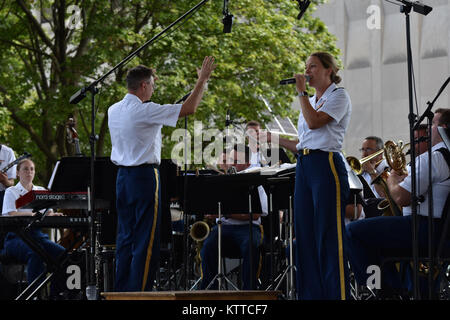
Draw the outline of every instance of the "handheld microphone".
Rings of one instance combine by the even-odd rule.
[[[280,81],[280,85],[293,84],[297,83],[295,78],[290,78],[288,79],[284,79]],[[306,75],[305,74],[306,81],[309,82],[310,80],[310,76]]]

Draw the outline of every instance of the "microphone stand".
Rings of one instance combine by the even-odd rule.
[[[413,128],[413,130],[418,130],[419,126],[423,121],[423,120],[427,119],[427,128],[428,132],[426,141],[428,146],[428,179],[429,183],[427,197],[428,195],[428,252],[429,256],[428,279],[428,291],[429,299],[432,300],[433,288],[433,269],[435,261],[434,245],[433,240],[434,229],[433,210],[433,204],[432,167],[432,139],[431,135],[432,131],[432,122],[434,114],[431,110],[433,107],[435,102],[443,91],[450,81],[450,76],[440,89],[436,96],[432,102],[427,102],[428,106]]]
[[[187,290],[188,284],[187,269],[188,263],[189,249],[188,236],[187,238],[188,231],[188,227],[189,221],[187,213],[186,215],[187,201],[187,159],[187,142],[188,120],[188,116],[185,116],[184,119],[185,137],[184,141],[185,147],[184,155],[185,159],[184,168],[183,185],[184,183],[183,194],[183,202],[184,206],[183,211],[184,215],[183,216],[184,223],[183,242],[185,244],[183,260],[184,266],[183,270],[185,282],[185,290]],[[178,104],[183,102],[189,97],[192,91],[181,98],[174,104]]]
[[[409,14],[413,8],[415,12],[426,15],[433,9],[427,6],[423,6],[419,1],[413,2],[406,0],[399,0],[402,4],[400,7],[400,12],[405,14],[406,27],[407,53],[408,83],[409,105],[409,116],[408,116],[410,128],[410,141],[412,146],[414,146],[414,122],[418,116],[414,114],[413,103],[412,60],[411,40],[410,31],[410,18]],[[412,238],[413,272],[413,291],[415,300],[419,299],[418,276],[418,265],[419,267],[418,258],[418,223],[417,210],[418,198],[416,195],[417,186],[416,185],[416,175],[415,152],[415,148],[411,147],[411,194]]]
[[[95,158],[95,143],[98,137],[95,133],[95,96],[98,92],[97,85],[101,83],[111,74],[116,70],[125,64],[148,46],[154,42],[174,26],[184,19],[189,15],[197,10],[209,0],[203,0],[185,13],[163,30],[139,48],[130,54],[109,71],[86,87],[82,88],[73,95],[69,99],[70,104],[76,104],[85,98],[89,91],[91,94],[91,125],[90,146],[91,150],[90,169],[91,176],[90,183],[90,187],[88,191],[90,197],[88,205],[91,219],[90,224],[90,237],[89,242],[90,252],[87,265],[88,266],[87,279],[87,291],[93,295],[95,300],[97,296],[94,266],[94,248],[95,240],[93,239],[94,233],[95,191],[94,187],[95,181],[95,172],[94,168]]]

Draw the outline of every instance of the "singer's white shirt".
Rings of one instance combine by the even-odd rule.
[[[309,128],[301,112],[298,121],[298,134],[299,142],[296,146],[297,150],[305,148],[312,149],[319,149],[324,151],[339,152],[341,151],[345,133],[349,123],[351,114],[352,107],[350,98],[345,89],[341,88],[333,91],[337,86],[333,82],[327,89],[317,102],[315,95],[309,99],[311,105],[315,110],[319,110],[328,114],[333,120],[321,127],[313,130]]]
[[[115,165],[130,166],[135,166],[147,163],[154,164],[160,164],[161,160],[161,147],[162,143],[161,130],[163,125],[175,127],[181,110],[182,104],[171,104],[161,105],[151,102],[144,103],[135,95],[128,93],[123,99],[110,107],[108,111],[108,124],[112,142],[111,160]]]

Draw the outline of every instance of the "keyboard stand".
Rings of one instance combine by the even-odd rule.
[[[50,281],[66,262],[69,258],[68,253],[72,250],[74,246],[81,238],[80,236],[73,241],[72,243],[56,260],[43,249],[35,239],[31,236],[29,232],[35,223],[45,218],[47,214],[48,208],[46,209],[44,213],[40,213],[41,207],[33,209],[36,218],[31,221],[26,227],[21,229],[17,233],[26,244],[43,259],[46,265],[46,270],[43,272],[16,297],[15,300],[30,300]]]

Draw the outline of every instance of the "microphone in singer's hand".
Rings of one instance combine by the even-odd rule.
[[[280,85],[292,84],[296,83],[296,79],[294,78],[290,78],[288,79],[284,79],[280,81]],[[306,75],[305,74],[306,81],[309,82],[310,80],[310,76]]]

